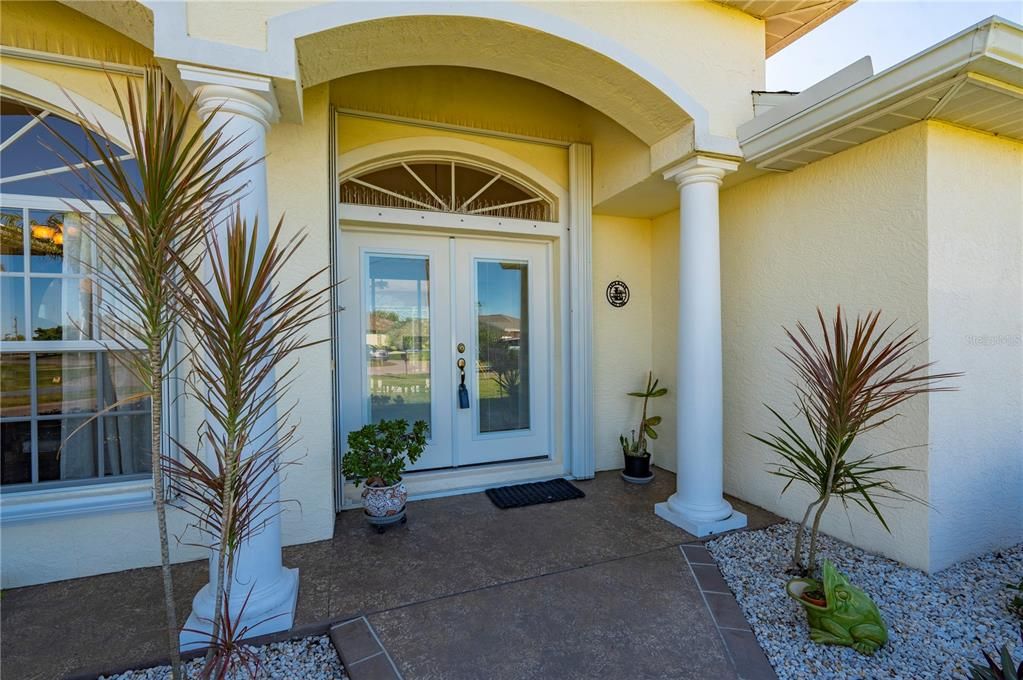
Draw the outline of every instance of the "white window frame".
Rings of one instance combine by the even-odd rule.
[[[151,508],[153,501],[152,472],[134,475],[98,476],[93,478],[22,483],[0,487],[0,524],[67,515],[118,509]],[[29,222],[25,218],[30,210],[61,212],[75,211],[92,214],[107,212],[110,208],[104,202],[22,194],[2,193],[3,185],[21,179],[70,172],[62,166],[5,178],[0,185],[0,204],[5,208],[23,208],[23,233],[30,234]],[[98,317],[92,330],[93,340],[51,341],[25,340],[0,343],[0,357],[7,354],[30,354],[33,364],[35,353],[104,352],[123,350],[121,346],[99,339]],[[179,432],[179,414],[176,406],[179,390],[171,375],[163,387],[164,448]],[[26,97],[3,87],[2,96],[43,111],[40,117],[55,115],[80,124],[77,115],[49,107],[32,97]],[[33,275],[27,260],[23,272],[0,273],[2,277],[19,278],[25,281],[25,297],[31,296],[31,277],[70,279],[88,278],[88,275],[45,274]],[[102,417],[97,419],[97,469],[102,471]],[[32,465],[32,479],[37,480],[38,437],[33,436]],[[103,408],[99,376],[97,372],[97,412]],[[35,422],[41,419],[37,413],[11,420]],[[177,340],[171,346],[171,363],[175,364],[178,351]],[[34,122],[20,129],[4,146],[9,146],[15,136],[21,136]],[[41,420],[51,420],[69,417],[62,415]],[[99,291],[93,302],[94,308],[99,302]],[[111,139],[114,144],[122,145],[121,140]],[[128,153],[120,158],[131,158]]]

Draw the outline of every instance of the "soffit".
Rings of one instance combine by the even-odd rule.
[[[765,52],[768,58],[785,47],[853,4],[856,0],[714,0],[717,2],[740,10],[765,22]]]

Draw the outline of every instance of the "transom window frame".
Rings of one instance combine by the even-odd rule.
[[[433,136],[404,138],[375,143],[338,155],[335,191],[338,197],[337,214],[342,222],[354,225],[390,224],[431,229],[461,230],[558,239],[564,238],[569,222],[569,191],[548,177],[539,177],[535,169],[507,152],[469,140]],[[550,220],[536,220],[513,217],[488,215],[484,213],[446,212],[434,206],[413,207],[374,206],[340,201],[340,184],[365,174],[400,165],[404,163],[410,165],[421,163],[453,163],[505,178],[523,190],[536,196],[550,205]]]
[[[0,517],[4,523],[37,517],[55,516],[99,509],[148,505],[152,500],[152,472],[114,475],[103,475],[104,449],[104,418],[148,414],[150,409],[112,410],[105,415],[95,416],[106,408],[101,379],[96,375],[96,410],[78,415],[77,419],[95,418],[97,477],[42,481],[38,481],[38,449],[37,422],[48,420],[76,419],[75,414],[41,415],[33,411],[29,416],[6,418],[5,422],[30,422],[32,430],[31,482],[0,485]],[[102,303],[102,288],[97,285],[93,293],[90,338],[74,340],[37,340],[26,334],[26,340],[5,340],[0,343],[0,361],[4,355],[29,355],[32,381],[38,354],[90,353],[96,355],[97,370],[104,362],[116,361],[111,357],[97,356],[125,350],[122,346],[102,337],[100,315],[94,312]],[[22,209],[22,227],[25,240],[29,238],[30,224],[26,218],[32,210],[62,213],[76,212],[88,215],[113,213],[104,201],[3,192],[4,186],[19,180],[69,173],[71,169],[62,164],[4,178],[0,182],[0,203],[5,208]],[[5,150],[44,119],[53,116],[86,126],[98,134],[108,134],[80,115],[3,86],[1,96],[42,112],[1,143],[0,150]],[[163,387],[164,451],[179,432],[179,415],[176,402],[180,392],[174,376],[169,376]],[[0,276],[25,279],[25,297],[29,295],[29,277],[76,280],[93,278],[84,273],[32,273],[27,260],[25,270],[18,272],[2,272]],[[179,353],[178,340],[171,343],[171,360],[174,364]],[[99,254],[94,243],[89,243],[91,261],[98,262]],[[90,101],[77,99],[85,113],[96,107]],[[114,136],[110,140],[119,147],[125,143]],[[121,155],[120,159],[132,158],[130,153]],[[36,400],[33,383],[32,404]]]

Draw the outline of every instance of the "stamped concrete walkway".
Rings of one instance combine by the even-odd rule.
[[[576,484],[586,492],[586,499],[500,511],[482,493],[410,503],[408,524],[379,535],[369,529],[358,511],[339,514],[333,540],[285,548],[285,564],[300,567],[301,583],[296,628],[322,632],[328,624],[363,617],[404,678],[757,678],[773,676],[742,616],[705,551],[691,545],[693,537],[654,516],[651,507],[673,491],[674,476],[659,470],[657,480],[645,487],[626,485],[611,471]],[[4,678],[54,678],[121,668],[161,657],[159,570],[142,569],[4,592],[0,607],[0,661]],[[199,562],[175,566],[180,618],[187,616],[189,598],[206,580],[205,564]],[[763,510],[733,499],[755,529],[778,520]]]

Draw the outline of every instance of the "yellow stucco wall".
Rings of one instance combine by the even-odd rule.
[[[267,138],[268,208],[272,221],[284,217],[287,235],[303,230],[307,239],[295,261],[280,275],[280,285],[285,288],[295,285],[312,272],[328,267],[330,262],[330,186],[327,137],[330,124],[328,86],[306,89],[304,98],[305,120],[303,125],[281,124],[272,127]],[[297,462],[282,471],[281,498],[299,501],[283,505],[282,536],[285,545],[327,539],[333,534],[334,506],[334,489],[331,394],[333,390],[329,341],[301,350],[297,358],[299,365],[292,388],[283,404],[296,403],[292,421],[297,425],[301,439],[285,458]],[[330,336],[330,321],[324,317],[310,326],[306,333],[311,341],[328,340]],[[323,273],[318,284],[326,287],[329,278]]]
[[[709,112],[711,133],[734,138],[736,126],[752,116],[749,91],[764,88],[764,23],[744,13],[712,2],[699,1],[671,3],[653,2],[606,3],[600,2],[550,2],[530,3],[530,7],[573,22],[586,29],[608,37],[665,73]],[[187,30],[191,36],[251,49],[265,49],[268,19],[318,3],[310,2],[275,2],[238,4],[227,2],[188,2]],[[414,30],[408,39],[415,41]]]
[[[812,498],[805,488],[795,485],[780,496],[784,481],[766,472],[779,459],[746,435],[776,428],[764,402],[790,417],[793,413],[792,371],[775,348],[787,345],[781,326],[793,327],[797,320],[812,324],[817,306],[830,315],[839,303],[851,315],[880,307],[887,319],[928,329],[927,276],[927,126],[915,125],[784,175],[766,175],[721,193],[724,379],[725,491],[792,519],[798,519]],[[900,503],[901,509],[887,511],[890,535],[875,519],[852,507],[847,520],[841,504],[833,503],[821,527],[828,533],[920,568],[928,568],[928,510],[924,505]],[[924,472],[897,475],[900,487],[918,497],[928,499],[928,400],[920,397],[903,407],[904,417],[855,443],[853,455],[915,445],[924,446],[895,455],[895,460]],[[928,360],[926,348],[914,354],[918,361]]]
[[[150,50],[99,22],[85,16],[57,2],[50,0],[22,0],[14,2],[5,2],[0,9],[0,44],[15,47],[81,58],[100,60],[114,63],[134,65],[147,65],[153,62]]]
[[[649,151],[646,145],[608,117],[574,98],[535,82],[496,72],[469,68],[427,66],[383,70],[350,76],[331,83],[331,102],[341,108],[556,141],[561,143],[584,142],[593,146],[593,191],[596,204],[649,174]],[[557,172],[551,178],[565,178],[564,163],[559,160]],[[357,141],[342,138],[343,149],[351,148]],[[511,145],[514,154],[530,147]],[[536,153],[527,150],[527,158]]]
[[[647,372],[651,367],[651,340],[649,334],[652,310],[651,287],[651,225],[649,220],[593,215],[593,370],[594,441],[597,470],[622,468],[622,455],[617,436],[635,429],[641,416],[640,400],[626,396],[626,392],[643,389]],[[623,308],[612,307],[605,298],[606,287],[611,280],[623,280],[630,289],[630,302]]]
[[[610,36],[665,72],[710,112],[710,132],[734,139],[736,126],[752,118],[751,91],[765,89],[764,23],[740,11],[710,2],[640,2],[557,2],[543,4],[547,11],[569,18]]]

